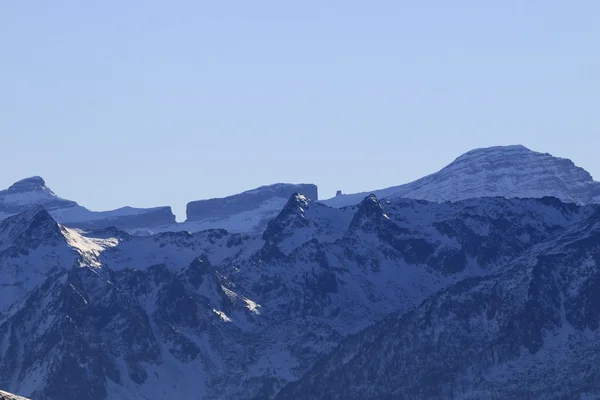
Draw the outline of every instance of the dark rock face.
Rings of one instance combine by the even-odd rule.
[[[288,199],[293,193],[300,193],[314,201],[318,200],[318,193],[317,186],[312,184],[274,184],[274,185],[259,187],[259,188],[223,198],[194,201],[187,204],[187,221],[195,221],[224,218],[245,211],[251,211],[260,207],[262,203],[278,198]]]

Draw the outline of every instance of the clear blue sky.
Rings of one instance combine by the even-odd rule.
[[[509,0],[505,1],[456,0],[406,1],[159,1],[1,0],[0,9],[0,188],[29,175],[42,175],[57,194],[95,210],[132,206],[172,205],[180,219],[189,200],[226,195],[277,181],[318,183],[322,197],[331,197],[337,188],[349,193],[401,184],[435,171],[472,147],[521,143],[535,150],[568,157],[600,179],[600,1]]]

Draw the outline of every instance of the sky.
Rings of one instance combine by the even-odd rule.
[[[332,197],[337,189],[350,193],[398,185],[436,171],[470,149],[495,145],[516,144],[571,159],[600,180],[600,23],[600,3],[596,0],[547,0],[311,1],[265,1],[131,0],[82,1],[78,0],[0,0],[0,189],[31,175],[40,175],[57,194],[97,211],[128,205],[141,207],[171,205],[181,220],[188,201],[227,195],[274,182],[317,183],[321,198]]]

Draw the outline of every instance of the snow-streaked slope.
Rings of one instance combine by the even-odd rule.
[[[397,312],[346,340],[299,381],[289,385],[276,398],[288,400],[360,400],[424,398],[483,399],[600,399],[600,298],[597,291],[600,286],[600,212],[599,207],[589,207],[579,214],[578,223],[567,226],[508,262],[505,267],[494,274],[466,279],[436,293],[410,312]]]
[[[357,204],[369,193],[373,193],[379,198],[388,198],[401,197],[426,200],[435,202],[458,201],[470,198],[503,196],[501,197],[540,198],[546,196],[556,197],[566,202],[585,204],[600,202],[600,183],[595,181],[588,172],[574,164],[571,160],[555,157],[549,154],[532,151],[523,146],[499,146],[472,150],[462,155],[440,171],[407,184],[363,193],[338,196],[321,202],[334,207]]]
[[[398,310],[408,310],[418,305],[423,299],[467,277],[482,277],[498,273],[536,246],[543,245],[562,232],[589,225],[592,208],[560,203],[557,199],[516,199],[488,198],[441,204],[402,199],[381,203],[369,196],[358,205],[339,209],[313,202],[295,193],[260,235],[233,234],[220,229],[196,233],[173,232],[147,236],[134,236],[115,229],[89,231],[62,229],[56,247],[71,249],[72,263],[45,273],[39,283],[13,299],[0,314],[0,386],[41,400],[88,398],[92,400],[129,398],[160,399],[166,396],[207,399],[269,399],[285,384],[300,378],[349,334],[354,334]],[[15,265],[28,262],[26,253],[15,253]],[[27,236],[37,238],[30,248],[47,240],[31,231]]]
[[[43,207],[37,207],[0,221],[0,311],[4,308],[25,295],[34,288],[45,281],[47,277],[59,271],[81,265],[100,266],[98,258],[103,251],[118,244],[118,240],[113,238],[96,238],[83,236],[79,230],[67,228],[58,224]]]
[[[100,228],[111,226],[130,229],[175,223],[175,218],[171,211],[170,207],[142,208],[124,207],[114,210],[97,212],[89,210],[73,201],[63,199],[59,197],[49,188],[41,177],[36,176],[21,180],[12,185],[8,189],[0,191],[0,220],[38,206],[42,206],[60,223],[73,227]]]
[[[0,390],[0,400],[29,400],[29,399],[9,393],[5,392]]]

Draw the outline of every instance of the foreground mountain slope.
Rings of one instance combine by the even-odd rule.
[[[35,263],[40,280],[5,300],[6,307],[0,311],[0,387],[38,399],[91,399],[156,399],[169,397],[219,399],[270,399],[285,385],[300,378],[348,335],[357,333],[393,312],[410,310],[431,295],[463,279],[504,273],[509,265],[563,232],[587,226],[591,207],[580,207],[553,199],[515,199],[489,198],[442,204],[400,199],[382,203],[370,195],[357,206],[339,209],[313,202],[303,195],[295,194],[259,236],[213,230],[195,233],[173,232],[137,237],[116,229],[81,230],[65,228],[43,215],[44,224],[17,223],[32,220],[26,214],[6,222],[5,232],[24,232],[8,238],[24,237],[25,247],[14,246],[1,268],[22,268]],[[35,249],[64,249],[70,260],[55,266],[26,261]]]
[[[154,226],[175,223],[175,217],[171,211],[170,207],[162,207],[143,209],[139,208],[125,207],[116,210],[99,212],[91,211],[73,201],[63,199],[59,197],[48,187],[42,178],[37,176],[18,181],[5,190],[0,191],[0,220],[42,205],[57,221],[70,227],[89,228],[101,228],[111,226],[115,226],[125,229],[129,229]]]
[[[529,399],[598,398],[600,394],[600,299],[600,207],[587,208],[580,222],[563,230],[531,248],[498,272],[484,277],[470,277],[436,293],[410,312],[397,312],[371,327],[343,341],[339,347],[299,381],[291,384],[278,395],[276,399],[374,399],[450,398],[471,399]]]
[[[555,157],[549,154],[532,151],[523,146],[499,146],[472,150],[462,155],[440,171],[407,184],[374,191],[377,198],[388,198],[401,197],[426,200],[435,202],[456,201],[472,198],[500,196],[504,197],[535,198],[550,196],[558,198],[562,201],[580,204],[600,203],[600,182],[596,182],[588,172],[574,164],[571,160]],[[338,196],[321,202],[334,207],[356,204],[369,193],[361,193]]]

